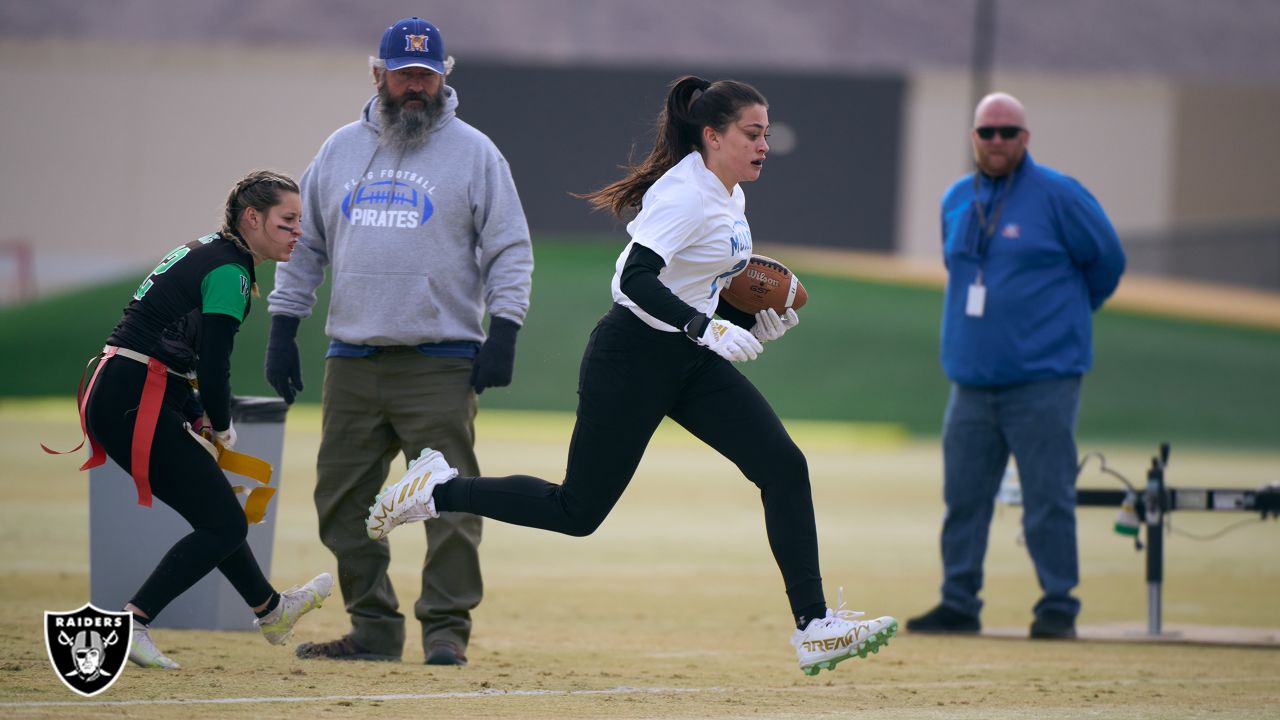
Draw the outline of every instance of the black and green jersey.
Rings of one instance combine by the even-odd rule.
[[[222,235],[214,233],[185,244],[170,252],[139,286],[107,342],[155,357],[177,372],[189,372],[195,369],[200,343],[201,313],[216,313],[229,316],[239,323],[247,316],[250,308],[250,292],[255,280],[253,257]]]

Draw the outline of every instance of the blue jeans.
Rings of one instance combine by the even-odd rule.
[[[942,604],[967,615],[978,616],[983,605],[978,596],[983,584],[983,565],[996,496],[1011,453],[1015,457],[1022,491],[1024,536],[1043,594],[1033,609],[1037,615],[1049,609],[1077,616],[1081,602],[1070,594],[1079,582],[1075,509],[1076,505],[1077,452],[1075,438],[1081,380],[1080,376],[989,388],[953,385],[944,418],[943,437],[945,515],[941,538],[943,565]]]

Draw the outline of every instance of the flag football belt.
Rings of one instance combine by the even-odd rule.
[[[186,429],[216,460],[221,469],[254,479],[260,485],[250,490],[242,485],[234,485],[230,488],[237,496],[243,496],[243,509],[249,523],[254,524],[260,523],[264,519],[268,504],[277,489],[269,486],[274,471],[271,464],[257,457],[226,448],[216,437],[209,426],[203,427],[198,431],[187,422]]]
[[[117,355],[147,365],[147,373],[135,419],[131,451],[131,466],[139,504],[148,507],[152,506],[149,472],[149,462],[154,435],[169,374],[194,382],[195,373],[180,373],[170,369],[161,361],[130,349],[107,345],[87,362],[77,389],[77,402],[83,438],[77,446],[67,451],[56,451],[41,443],[41,447],[46,453],[58,455],[77,452],[88,440],[92,454],[79,469],[83,471],[105,464],[106,455],[100,443],[87,432],[86,409],[88,398],[107,360]],[[251,477],[265,487],[271,481],[272,465],[258,458],[223,448],[218,443],[213,454],[221,468]],[[276,489],[263,487],[250,492],[245,505],[246,517],[252,522],[260,522],[265,513],[266,506]],[[240,494],[245,488],[235,485],[232,490]],[[90,377],[89,369],[96,361],[97,365]]]

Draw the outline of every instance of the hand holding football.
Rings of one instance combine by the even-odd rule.
[[[807,301],[807,292],[797,277],[779,261],[761,255],[753,255],[744,270],[732,278],[728,287],[722,291],[721,296],[736,309],[752,314],[771,307],[780,314],[784,314],[787,308],[800,309]]]

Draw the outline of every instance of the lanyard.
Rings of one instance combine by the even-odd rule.
[[[979,260],[979,266],[975,282],[982,285],[983,267],[991,240],[995,233],[1007,199],[1010,193],[1016,177],[1016,172],[1011,172],[1007,177],[1006,183],[997,196],[993,187],[992,210],[989,219],[980,198],[981,180],[981,171],[975,171],[974,178],[973,206],[979,225],[979,235],[977,253]]]

